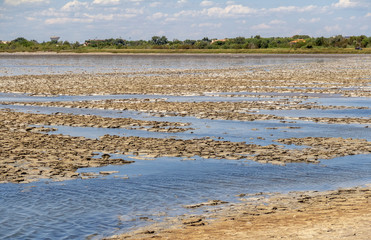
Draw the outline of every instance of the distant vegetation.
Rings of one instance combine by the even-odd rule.
[[[361,36],[355,36],[345,37],[340,35],[328,38],[322,37],[312,37],[305,35],[296,35],[292,37],[275,37],[265,38],[258,36],[247,38],[243,37],[239,37],[227,39],[210,39],[206,37],[200,40],[192,40],[188,39],[183,41],[175,39],[171,41],[164,36],[153,36],[151,40],[133,40],[135,41],[120,39],[87,40],[83,43],[76,42],[72,43],[65,41],[50,41],[40,43],[34,40],[28,40],[22,37],[17,38],[9,42],[0,41],[0,52],[31,52],[42,51],[65,52],[142,52],[182,52],[205,53],[209,52],[214,53],[232,52],[241,53],[248,53],[252,52],[261,53],[289,53],[293,52],[302,53],[346,53],[363,52],[360,50],[365,49],[364,53],[371,53],[371,37]]]

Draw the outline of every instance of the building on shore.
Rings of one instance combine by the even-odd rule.
[[[226,37],[225,39],[215,39],[211,41],[211,45],[212,44],[216,42],[226,42],[227,41]]]
[[[61,38],[57,36],[52,36],[50,37],[51,41],[56,42]]]
[[[305,43],[307,41],[304,39],[295,39],[297,40],[290,41],[290,45],[296,44],[297,43],[301,43],[301,42]]]

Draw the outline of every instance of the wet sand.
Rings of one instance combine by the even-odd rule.
[[[366,240],[370,238],[371,224],[371,187],[360,187],[359,188],[341,189],[333,191],[319,192],[314,191],[298,192],[293,192],[286,194],[274,194],[261,193],[249,195],[241,194],[242,204],[230,204],[207,211],[204,215],[188,216],[181,216],[163,223],[154,224],[136,231],[118,236],[113,236],[107,239],[204,239],[324,239],[349,239]]]

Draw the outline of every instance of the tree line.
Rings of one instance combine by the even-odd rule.
[[[371,47],[371,38],[364,35],[358,36],[352,36],[346,37],[341,35],[330,37],[311,37],[307,35],[297,35],[290,37],[272,37],[266,38],[256,35],[249,38],[241,37],[225,39],[209,39],[207,36],[200,40],[195,40],[187,39],[182,41],[177,39],[170,40],[165,36],[154,36],[149,40],[127,40],[119,38],[113,39],[91,40],[87,40],[83,43],[76,42],[72,43],[65,41],[50,41],[40,43],[34,40],[28,40],[22,37],[17,38],[9,42],[0,41],[0,51],[54,51],[73,50],[96,49],[255,49],[278,48],[354,48],[359,49]]]

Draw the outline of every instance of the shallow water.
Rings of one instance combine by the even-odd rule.
[[[120,173],[104,178],[59,182],[24,184],[26,185],[4,184],[0,185],[2,196],[0,202],[2,217],[0,224],[0,238],[5,239],[48,239],[81,239],[91,234],[108,235],[148,223],[139,219],[141,216],[160,221],[162,217],[173,216],[191,211],[180,206],[215,199],[227,201],[238,201],[236,194],[243,193],[270,192],[285,192],[297,190],[325,190],[364,184],[371,180],[371,168],[370,155],[359,155],[324,161],[324,165],[290,164],[284,167],[271,165],[266,165],[250,162],[206,159],[198,159],[194,161],[182,161],[176,158],[163,158],[152,161],[142,161],[138,160],[133,164],[121,166],[109,166],[96,169],[79,169],[80,172],[87,171],[116,170]],[[120,177],[127,175],[129,179],[114,178],[115,175]]]
[[[95,139],[106,134],[125,136],[152,137],[159,138],[171,138],[187,139],[208,137],[228,141],[252,143],[262,145],[267,145],[275,143],[271,141],[281,138],[298,137],[338,137],[340,132],[342,137],[347,138],[362,138],[371,141],[371,128],[365,128],[365,124],[336,124],[318,123],[310,121],[297,121],[282,122],[277,120],[261,121],[241,121],[201,119],[193,117],[156,117],[145,113],[134,111],[125,111],[94,109],[79,109],[56,107],[23,106],[11,105],[5,105],[3,106],[17,111],[38,113],[43,114],[53,114],[58,112],[78,115],[85,114],[95,115],[103,117],[124,118],[128,117],[141,120],[179,122],[190,123],[190,127],[195,129],[180,133],[172,133],[150,132],[142,130],[132,130],[112,128],[77,127],[61,126],[44,126],[57,128],[58,130],[49,134],[64,134],[74,136],[82,136]],[[370,110],[356,109],[349,110],[277,110],[269,111],[261,110],[260,113],[267,113],[280,116],[299,117],[321,117],[325,116],[330,117],[357,117],[357,112],[359,112],[358,117],[369,117]],[[265,139],[257,139],[262,136]],[[342,114],[347,111],[349,114]]]
[[[179,55],[175,54],[167,55],[132,55],[128,54],[122,55],[60,55],[12,55],[2,54],[0,57],[0,76],[23,75],[55,74],[70,73],[96,73],[119,72],[133,72],[145,70],[184,69],[213,69],[235,67],[260,65],[290,63],[315,62],[321,62],[335,59],[340,56],[309,56],[305,57],[301,56],[277,55],[262,56],[240,55],[201,55]]]
[[[351,187],[371,182],[371,154],[344,157],[328,160],[324,160],[319,164],[311,164],[297,163],[278,166],[241,160],[220,160],[195,157],[193,161],[180,158],[159,158],[155,160],[135,160],[132,164],[120,166],[108,166],[99,168],[79,169],[78,172],[119,171],[119,173],[94,179],[57,182],[43,181],[27,184],[0,184],[0,239],[83,239],[89,236],[97,239],[151,223],[140,218],[159,220],[180,214],[203,210],[187,210],[181,206],[216,199],[238,203],[237,193],[284,192],[299,190],[327,190],[342,187]],[[171,137],[185,139],[209,137],[218,140],[252,143],[262,145],[272,144],[277,138],[304,137],[323,137],[364,138],[371,142],[371,129],[361,124],[329,124],[306,121],[295,121],[291,123],[276,121],[255,121],[251,122],[199,119],[192,117],[157,117],[134,111],[126,111],[91,109],[77,109],[54,107],[43,107],[8,105],[0,105],[0,109],[9,108],[20,111],[50,114],[57,112],[77,114],[89,114],[107,117],[127,117],[146,120],[188,122],[195,130],[178,133],[159,133],[135,130],[56,126],[58,130],[49,134],[64,134],[94,138],[108,134],[124,136],[159,137]],[[101,59],[96,56],[50,56],[44,57],[16,56],[0,56],[0,75],[5,75],[78,72],[102,72],[127,71],[170,68],[174,69],[219,68],[264,64],[274,64],[317,61],[329,61],[333,58],[274,57],[252,58],[244,56],[163,56],[159,58],[155,56],[106,56]],[[260,98],[239,97],[233,98],[222,96],[230,93],[202,96],[149,96],[143,95],[67,96],[41,97],[2,93],[0,97],[0,101],[15,101],[24,102],[71,101],[140,98],[165,98],[169,101],[256,101]],[[259,111],[282,116],[320,117],[370,117],[370,109],[330,110],[314,110],[266,111]],[[326,105],[371,107],[370,98],[343,98],[337,95],[316,95],[317,98],[307,100]],[[288,94],[276,93],[277,98],[264,98],[259,100],[278,99]],[[130,156],[116,156],[131,160]],[[237,93],[254,95],[259,93]],[[284,146],[292,149],[297,146]],[[298,127],[293,130],[286,127]]]
[[[371,116],[371,108],[369,109],[331,109],[325,110],[319,109],[297,110],[260,110],[259,113],[264,114],[269,114],[278,116],[295,117],[317,117],[340,118],[370,118]]]

